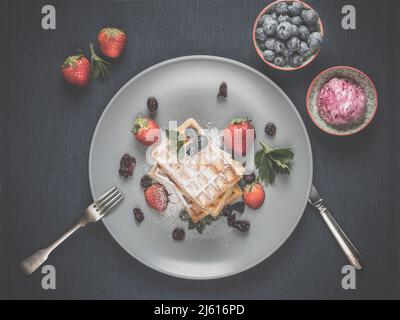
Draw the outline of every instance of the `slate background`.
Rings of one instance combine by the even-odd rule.
[[[393,19],[400,4],[396,1],[349,1],[357,8],[357,30],[343,31],[340,26],[341,7],[349,2],[340,0],[308,1],[322,16],[326,32],[325,42],[318,58],[306,69],[292,73],[279,72],[263,65],[252,46],[251,35],[253,20],[267,2],[259,0],[189,1],[180,0],[150,1],[17,1],[1,1],[0,7],[1,101],[0,105],[1,135],[0,205],[1,225],[0,299],[90,299],[94,298],[171,299],[267,299],[271,298],[310,299],[399,298],[399,223],[397,205],[400,155],[399,146],[400,131],[397,124],[399,97],[395,74],[399,72],[399,23]],[[345,291],[341,287],[341,269],[346,260],[318,215],[308,207],[299,225],[286,243],[270,258],[248,271],[225,279],[208,281],[191,281],[172,278],[149,269],[125,253],[106,231],[102,223],[90,226],[66,242],[47,261],[57,268],[57,290],[42,291],[40,271],[27,278],[18,271],[18,262],[32,251],[48,243],[75,222],[91,199],[88,178],[88,154],[92,135],[98,119],[109,100],[121,86],[140,71],[163,60],[190,54],[205,54],[221,56],[241,61],[261,71],[282,87],[297,107],[309,132],[315,159],[314,181],[330,205],[338,221],[364,255],[365,269],[357,274],[357,289]],[[344,138],[327,136],[314,126],[305,111],[305,96],[309,83],[321,70],[336,65],[352,65],[366,72],[375,82],[379,95],[379,110],[372,124],[363,133]],[[118,26],[127,31],[129,40],[125,54],[115,67],[111,77],[82,90],[66,85],[59,73],[59,64],[78,47],[87,50],[88,41],[94,41],[98,30],[107,25]],[[57,30],[41,30],[41,7],[46,4],[54,4],[57,11]]]

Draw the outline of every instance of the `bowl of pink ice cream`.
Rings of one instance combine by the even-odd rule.
[[[333,135],[350,135],[360,131],[366,127],[372,120],[377,110],[377,94],[376,89],[372,81],[369,77],[359,70],[351,67],[343,66],[339,66],[325,70],[316,77],[311,84],[308,90],[306,103],[308,113],[313,122],[322,130]]]

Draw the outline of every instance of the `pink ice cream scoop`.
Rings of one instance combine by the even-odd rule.
[[[359,122],[363,117],[365,113],[367,100],[363,89],[361,86],[349,79],[343,78],[332,78],[321,89],[317,96],[317,106],[320,116],[328,123],[332,125],[346,125]]]

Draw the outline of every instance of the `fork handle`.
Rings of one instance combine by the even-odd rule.
[[[314,207],[317,208],[328,227],[338,243],[350,263],[357,269],[362,269],[361,260],[361,256],[357,249],[338,224],[333,217],[324,201],[321,200],[315,204],[314,203]]]
[[[86,222],[82,219],[80,221],[66,232],[59,238],[54,242],[47,247],[39,250],[35,252],[23,260],[20,265],[23,272],[27,275],[31,274],[41,265],[46,261],[50,253],[60,244],[77,230],[81,227],[85,226]]]

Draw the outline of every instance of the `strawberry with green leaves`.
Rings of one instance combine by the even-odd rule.
[[[256,181],[254,182],[246,185],[243,190],[242,198],[246,205],[253,209],[258,209],[264,203],[265,197],[265,193],[263,185],[260,182]]]
[[[61,70],[62,74],[66,81],[73,85],[77,86],[84,87],[88,85],[90,80],[90,63],[88,59],[81,54],[77,54],[79,55],[69,56],[61,66]]]
[[[121,30],[117,28],[104,28],[99,32],[97,40],[98,40],[99,47],[103,55],[109,58],[115,59],[119,57],[123,51],[126,45],[127,41],[127,37],[125,33]]]
[[[135,120],[134,125],[132,132],[137,140],[142,144],[147,146],[151,145],[159,140],[160,134],[160,128],[158,124],[154,120],[144,117],[140,116]]]
[[[245,156],[248,150],[249,144],[253,142],[255,135],[254,127],[250,119],[239,118],[233,120],[224,131],[224,142],[227,147],[234,151],[237,155]]]

